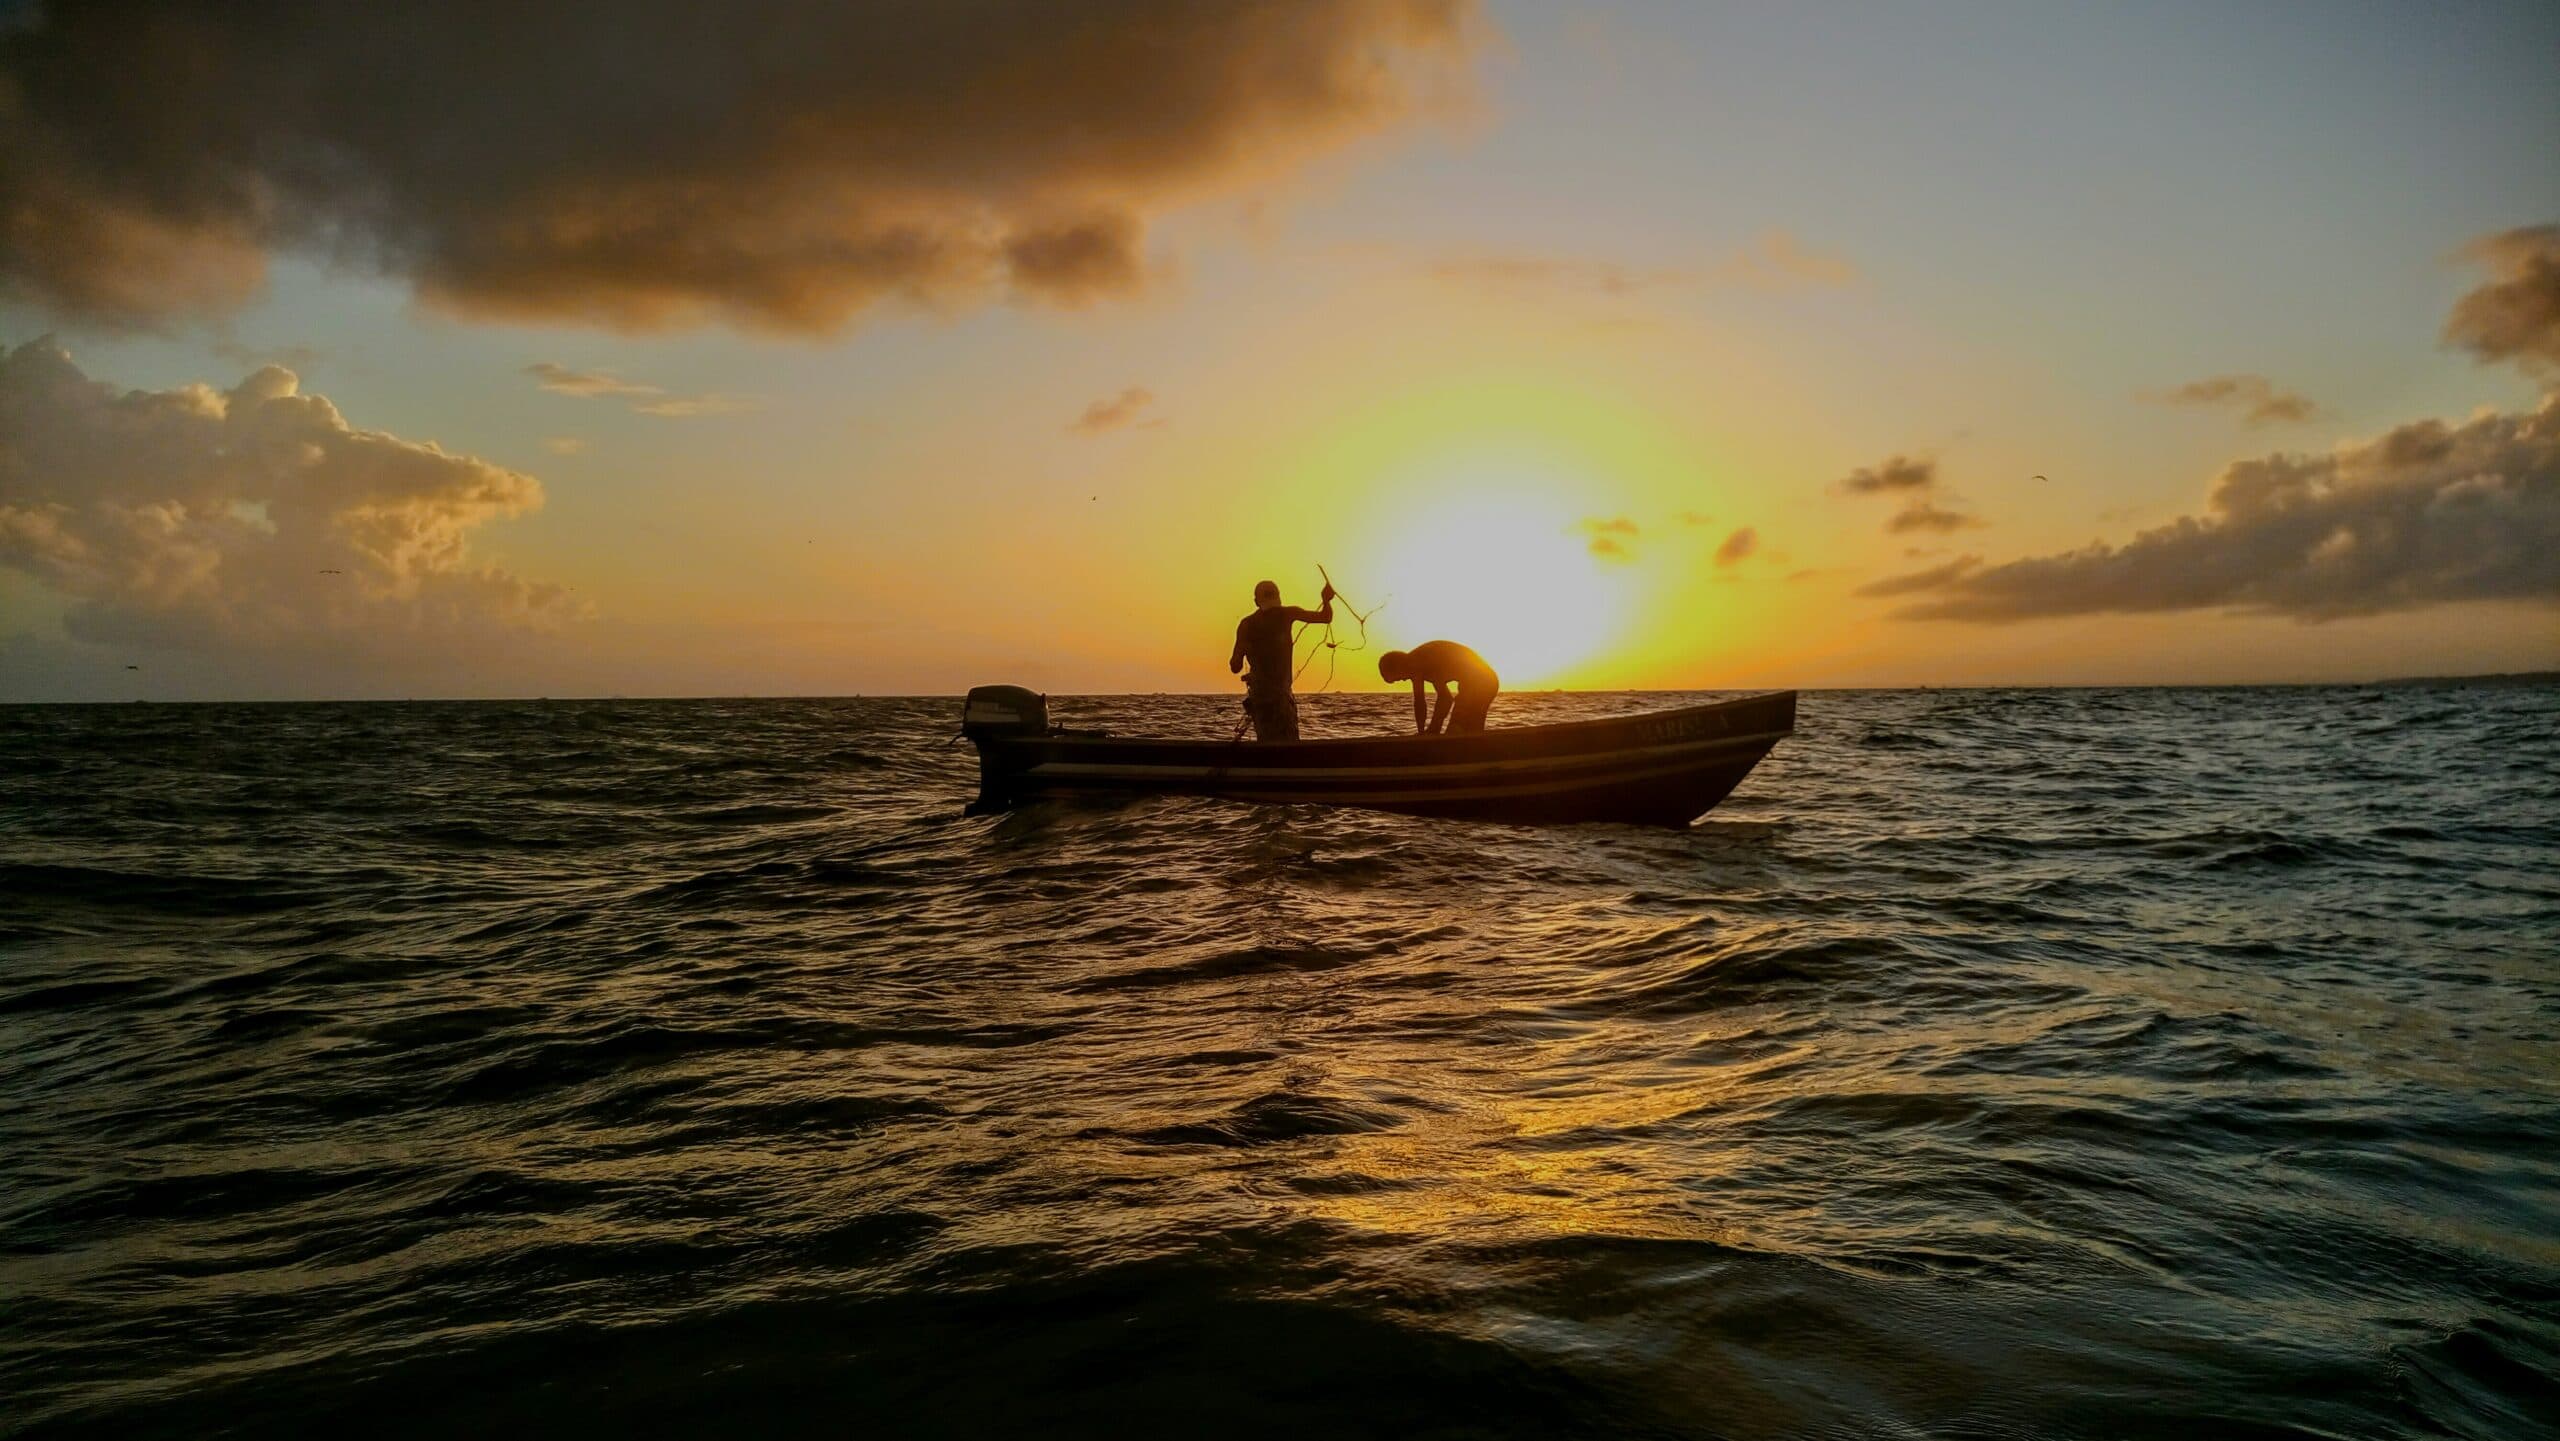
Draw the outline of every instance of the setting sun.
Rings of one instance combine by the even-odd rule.
[[[1475,648],[1514,686],[1552,684],[1617,640],[1625,621],[1630,578],[1593,550],[1562,490],[1552,496],[1479,487],[1471,496],[1420,502],[1382,532],[1362,574],[1377,596],[1391,601],[1377,624],[1381,646],[1405,647],[1437,637],[1459,640]]]

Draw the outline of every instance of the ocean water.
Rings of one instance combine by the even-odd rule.
[[[948,699],[0,709],[0,1430],[23,1435],[528,1434],[2531,1437],[2560,1431],[2560,688],[1808,692],[1799,733],[1693,830],[1531,829],[1182,799],[1049,806],[966,819],[975,766]],[[1133,732],[1222,733],[1229,697],[1062,701],[1058,717]],[[1509,696],[1497,724],[1643,708],[1669,696]],[[1397,699],[1316,699],[1313,733],[1396,726]]]

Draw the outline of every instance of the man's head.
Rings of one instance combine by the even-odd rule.
[[[1264,580],[1257,583],[1254,589],[1254,602],[1257,608],[1269,608],[1277,606],[1281,603],[1281,593],[1275,581]]]
[[[1410,678],[1410,659],[1405,651],[1389,651],[1380,657],[1379,669],[1382,679],[1389,683],[1401,682]]]

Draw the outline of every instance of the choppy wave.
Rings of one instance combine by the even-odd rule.
[[[972,763],[943,700],[0,709],[0,1431],[30,1434],[575,1433],[2084,1436],[2537,1436],[2560,1421],[2560,690],[1814,692],[1796,737],[1692,830],[1540,830],[1187,800],[1057,805],[968,819]],[[1180,697],[1060,702],[1060,716],[1130,731],[1224,734],[1230,702]],[[1512,722],[1655,705],[1663,696],[1507,697]],[[1315,732],[1394,727],[1394,701],[1319,696]]]

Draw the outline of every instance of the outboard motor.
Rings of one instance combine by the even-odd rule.
[[[1037,748],[1020,743],[1037,741],[1050,733],[1045,697],[1019,686],[995,685],[974,687],[967,693],[961,725],[962,734],[974,744],[980,759],[980,795],[967,809],[970,814],[1001,812],[1012,802],[1007,778],[1034,761]]]
[[[1044,697],[1020,686],[991,685],[972,688],[967,694],[961,728],[963,735],[974,741],[1001,738],[1035,738],[1049,733],[1049,724]]]

